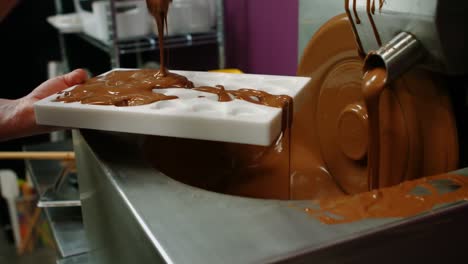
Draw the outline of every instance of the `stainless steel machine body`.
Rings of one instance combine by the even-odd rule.
[[[465,235],[468,231],[466,224],[468,205],[467,201],[446,205],[414,217],[402,219],[374,219],[339,225],[324,225],[300,208],[315,206],[311,201],[286,201],[251,199],[209,192],[179,183],[146,164],[139,149],[141,136],[88,131],[74,133],[74,142],[80,177],[80,188],[84,223],[90,246],[89,258],[94,263],[104,264],[135,263],[267,263],[276,262],[299,263],[354,263],[373,262],[377,259],[379,263],[396,263],[426,259],[448,262],[464,255],[466,246]],[[468,176],[468,169],[458,172]]]
[[[465,27],[468,23],[468,2],[463,0],[446,1],[442,0],[390,0],[384,1],[380,9],[380,0],[349,0],[348,6],[364,53],[378,50],[382,45],[389,42],[401,32],[409,33],[419,40],[429,55],[422,64],[429,69],[447,74],[468,74],[466,63],[468,59],[468,51],[466,47],[468,43],[468,31]],[[378,33],[375,34],[372,24],[373,22]],[[377,42],[379,36],[381,43]],[[375,6],[373,13],[372,6]]]

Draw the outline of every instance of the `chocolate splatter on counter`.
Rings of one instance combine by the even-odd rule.
[[[388,218],[409,217],[430,210],[437,205],[464,200],[468,200],[468,177],[454,174],[442,174],[423,178],[411,181],[407,181],[392,187],[384,188],[350,196],[344,196],[327,199],[322,199],[317,201],[321,209],[306,208],[305,211],[325,224],[335,224],[348,223],[369,218]]]

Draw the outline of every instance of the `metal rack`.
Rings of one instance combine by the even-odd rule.
[[[88,253],[89,247],[84,228],[83,223],[80,206],[68,206],[64,207],[56,206],[42,208],[54,239],[57,247],[57,254],[58,260],[64,260],[77,257],[81,259]],[[29,176],[40,197],[39,200],[41,201],[49,189],[54,183],[61,170],[62,166],[60,161],[48,160],[26,160],[26,167]],[[24,151],[67,151],[72,150],[72,142],[69,140],[66,141],[25,146]],[[77,192],[74,200],[79,200],[79,195]],[[66,184],[65,188],[73,188]]]
[[[154,34],[138,38],[119,40],[117,33],[116,13],[115,0],[108,0],[110,4],[107,13],[107,26],[109,30],[109,41],[105,42],[92,37],[84,33],[76,34],[82,39],[110,55],[110,64],[112,68],[122,67],[120,59],[120,56],[126,54],[135,54],[138,56],[143,52],[155,50],[159,50],[158,39]],[[217,44],[218,50],[218,68],[225,68],[224,25],[224,4],[223,0],[216,0],[216,28],[209,32],[194,34],[189,34],[165,37],[165,47],[170,48],[188,47],[193,46],[211,44]],[[62,51],[62,56],[66,71],[69,68],[66,53],[66,48],[63,35],[59,33],[59,40]],[[56,9],[58,14],[63,14],[62,0],[55,0]]]

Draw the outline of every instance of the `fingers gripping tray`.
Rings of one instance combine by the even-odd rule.
[[[175,89],[156,89],[152,91],[168,95],[176,95],[177,99],[157,102],[145,105],[120,107],[116,106],[83,104],[79,102],[67,103],[55,101],[57,94],[47,97],[34,105],[37,124],[75,128],[82,128],[164,136],[230,142],[267,146],[271,144],[281,132],[282,126],[282,109],[253,103],[237,99],[227,102],[219,102],[216,94],[189,89],[173,88]],[[243,88],[248,88],[264,91],[274,95],[287,95],[293,98],[294,110],[299,109],[301,96],[311,78],[301,77],[278,76],[182,71],[171,71],[184,76],[194,83],[195,87],[222,85],[228,90],[237,90]]]

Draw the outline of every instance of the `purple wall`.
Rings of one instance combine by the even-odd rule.
[[[298,0],[225,0],[225,21],[226,43],[226,52],[227,66],[237,68],[249,73],[289,75],[295,75],[297,67],[298,41]]]

